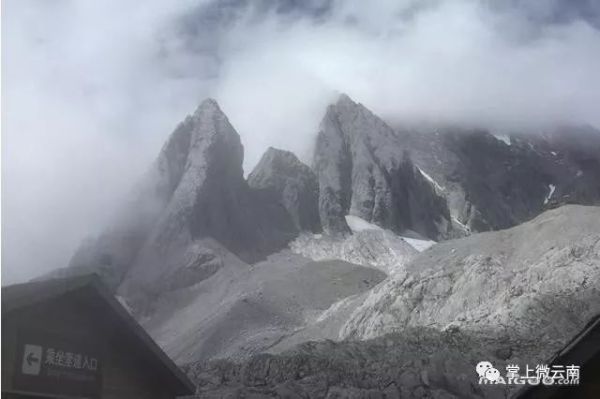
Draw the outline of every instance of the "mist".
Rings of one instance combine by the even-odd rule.
[[[2,11],[2,284],[25,280],[65,265],[82,239],[101,230],[114,209],[153,160],[172,129],[206,97],[215,97],[241,136],[245,149],[245,169],[248,174],[268,145],[288,149],[310,162],[313,141],[326,106],[343,91],[392,123],[414,122],[453,123],[508,129],[537,130],[560,124],[589,124],[600,128],[600,29],[600,7],[591,1],[519,1],[490,2],[482,0],[392,1],[240,1],[68,1],[55,2],[7,0]]]

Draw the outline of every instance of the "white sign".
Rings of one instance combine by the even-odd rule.
[[[22,363],[22,373],[28,375],[38,375],[40,374],[42,359],[42,347],[38,345],[29,344],[25,344],[24,347]]]

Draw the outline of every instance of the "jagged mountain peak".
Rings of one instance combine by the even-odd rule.
[[[338,97],[336,102],[334,105],[339,108],[346,107],[351,108],[349,107],[354,107],[359,105],[359,103],[355,102],[350,96],[345,93],[341,93]]]
[[[263,155],[263,158],[274,158],[272,159],[281,158],[293,159],[297,160],[297,158],[295,154],[290,151],[285,150],[276,148],[271,146],[269,146]]]
[[[222,135],[228,140],[232,140],[241,146],[241,140],[239,135],[235,129],[231,124],[228,118],[215,100],[211,98],[207,98],[199,105],[191,117],[191,121],[194,127],[193,131],[197,135],[207,136],[215,134]]]
[[[407,157],[407,149],[391,127],[365,107],[356,103],[346,95],[341,95],[336,104],[329,106],[320,126],[314,157],[314,168],[319,180],[320,195],[319,206],[323,228],[330,234],[349,234],[350,230],[345,221],[345,216],[350,214],[398,232],[407,229],[414,230],[432,239],[446,238],[450,229],[450,219],[445,200],[437,195],[434,189],[424,176],[420,174]]]
[[[189,159],[189,153],[194,153],[202,150],[213,143],[223,141],[230,146],[233,151],[232,156],[237,160],[243,161],[243,149],[239,135],[215,100],[211,98],[203,100],[192,114],[187,116],[177,127],[167,140],[159,159],[163,156],[169,156],[176,155],[169,152],[170,148],[174,146],[181,152],[186,152]],[[209,139],[206,143],[203,139]]]
[[[159,292],[169,287],[180,286],[182,281],[193,284],[206,277],[206,270],[213,272],[220,261],[207,260],[207,242],[214,242],[247,262],[254,262],[280,249],[291,239],[295,237],[296,231],[282,204],[261,195],[250,188],[243,175],[243,147],[238,133],[213,99],[207,99],[173,131],[137,192],[121,212],[126,218],[119,222],[119,230],[112,226],[97,240],[79,252],[72,263],[87,268],[105,269],[113,284],[125,296],[136,296],[143,292]]]
[[[252,180],[252,176],[257,179],[256,172],[268,170],[271,173],[279,174],[284,173],[289,173],[293,171],[294,174],[312,173],[309,167],[300,161],[296,155],[290,151],[279,149],[272,147],[268,147],[256,167],[250,175],[248,180]]]
[[[216,135],[222,136],[236,146],[236,152],[240,152],[241,142],[239,135],[235,130],[224,113],[215,100],[211,98],[203,100],[192,114],[187,116],[176,128],[168,138],[159,156],[159,162],[162,157],[182,156],[182,152],[188,153],[195,150],[201,149],[203,146],[193,145],[195,139],[209,138]]]
[[[206,98],[199,104],[194,113],[194,115],[211,114],[219,114],[224,115],[224,114],[216,100],[212,98]]]
[[[275,200],[284,206],[292,220],[298,232],[306,230],[317,232],[321,230],[318,209],[318,193],[319,189],[316,176],[312,170],[298,159],[292,152],[269,147],[257,165],[248,177],[248,183],[250,187]]]
[[[341,115],[351,115],[355,114],[361,110],[366,109],[363,105],[359,103],[354,101],[351,97],[344,93],[343,93],[338,96],[337,100],[329,105],[326,110],[326,115],[338,117]]]

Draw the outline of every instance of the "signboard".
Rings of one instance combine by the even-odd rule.
[[[101,345],[90,337],[75,335],[66,335],[28,330],[21,330],[18,334],[16,363],[14,381],[15,388],[21,391],[87,398],[100,398],[102,383],[102,374]]]

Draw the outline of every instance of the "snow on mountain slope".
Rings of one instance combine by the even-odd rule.
[[[358,232],[367,230],[371,230],[380,231],[384,229],[374,224],[370,223],[363,219],[357,216],[351,215],[345,215],[345,219],[348,225],[352,232]]]
[[[368,222],[358,216],[348,215],[345,218],[348,225],[353,233],[357,233],[370,230],[373,231],[384,231],[384,229],[374,224]],[[400,241],[404,241],[407,243],[420,253],[435,244],[436,242],[431,240],[400,235],[398,237]],[[385,236],[392,240],[388,242],[391,248],[398,256],[402,251],[399,247],[398,240],[394,239],[394,233],[390,231],[386,231],[384,235]],[[415,232],[409,232],[413,235],[419,236]],[[390,242],[392,241],[397,241],[394,243]],[[396,264],[395,270],[398,266]]]
[[[548,185],[549,190],[548,194],[544,200],[544,204],[547,204],[552,197],[555,191],[556,187],[555,185],[551,184]]]
[[[535,217],[553,204],[562,203],[600,205],[600,132],[590,127],[563,127],[540,132],[495,133],[458,127],[438,127],[434,128],[407,126],[396,129],[396,133],[413,162],[446,199],[455,229],[463,232],[497,230],[513,226]],[[556,187],[552,192],[552,199],[548,199],[549,186]]]
[[[403,237],[401,238],[405,241],[419,252],[422,252],[434,245],[437,242],[429,240],[412,238],[408,237]]]
[[[512,145],[511,144],[511,140],[509,135],[503,134],[493,134],[496,139],[503,142],[508,146]]]

